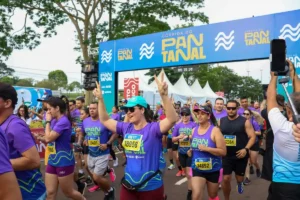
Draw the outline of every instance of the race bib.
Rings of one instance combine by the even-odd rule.
[[[224,135],[225,143],[226,141],[226,146],[236,146],[236,136],[234,135]]]
[[[88,146],[93,147],[99,147],[100,145],[100,141],[98,140],[88,140]]]
[[[125,150],[132,151],[140,151],[141,144],[142,140],[142,135],[134,134],[126,134],[122,144],[125,149]]]
[[[52,143],[48,143],[47,148],[49,152],[49,154],[56,154],[55,142],[54,144],[54,142]]]
[[[212,162],[211,158],[206,158],[208,159],[196,159],[195,162],[196,167],[200,170],[204,170],[202,171],[208,170],[212,170]]]
[[[180,141],[179,143],[180,147],[190,147],[191,145],[189,140],[185,141]]]

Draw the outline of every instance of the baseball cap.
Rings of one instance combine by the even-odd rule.
[[[185,113],[186,114],[190,115],[191,114],[190,109],[191,108],[183,107],[181,110],[181,114]]]
[[[200,105],[201,106],[194,106],[193,111],[198,112],[196,111],[200,111],[199,110],[204,112],[208,114],[211,114],[211,110],[208,106],[204,106]]]
[[[14,87],[8,84],[4,83],[0,83],[0,97],[4,99],[5,100],[6,100],[10,99],[14,108],[18,101],[17,93]]]
[[[51,97],[53,96],[49,94],[39,99],[36,100],[41,102],[45,101],[48,101],[50,97]]]
[[[122,106],[126,108],[127,106],[127,108],[129,107],[133,107],[139,105],[145,108],[147,108],[147,104],[148,105],[146,101],[143,97],[139,96],[135,96],[129,99],[128,100],[126,104],[127,105]]]

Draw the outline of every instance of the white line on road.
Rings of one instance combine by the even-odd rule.
[[[175,185],[181,185],[181,184],[186,182],[187,180],[186,176],[185,178],[182,179],[175,183]]]
[[[118,151],[120,152],[116,152],[115,154],[120,154],[124,152],[122,151]]]

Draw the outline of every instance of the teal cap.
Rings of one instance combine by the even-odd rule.
[[[127,104],[122,107],[128,107],[126,108],[133,107],[139,105],[145,108],[147,108],[147,103],[145,99],[143,97],[139,96],[135,96],[129,99],[128,100]]]

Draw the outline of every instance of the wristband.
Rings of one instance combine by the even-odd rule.
[[[46,121],[45,124],[49,123],[50,125],[51,121]]]

